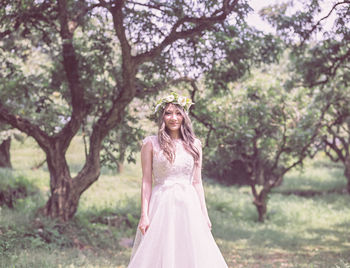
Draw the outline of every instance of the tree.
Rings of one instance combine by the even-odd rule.
[[[341,161],[344,166],[344,174],[348,181],[347,185],[347,189],[350,194],[350,164],[349,147],[350,143],[349,122],[349,86],[350,36],[350,1],[334,1],[325,11],[325,15],[321,16],[322,9],[322,1],[316,0],[304,5],[302,10],[293,11],[289,16],[285,15],[293,5],[275,5],[262,10],[262,15],[271,23],[275,26],[277,31],[290,45],[293,51],[291,59],[292,67],[296,71],[290,85],[301,84],[313,90],[314,92],[322,102],[329,102],[331,105],[325,116],[323,135],[319,137],[324,143],[324,149],[326,153],[332,161]],[[325,27],[327,21],[331,27]],[[328,94],[332,91],[332,95]]]
[[[202,91],[196,100],[196,104],[193,110],[193,115],[197,120],[207,126],[204,130],[206,134],[206,142],[205,155],[206,166],[209,170],[215,168],[216,177],[228,175],[233,163],[238,160],[242,162],[245,168],[254,198],[253,202],[257,209],[259,215],[258,220],[262,222],[266,219],[268,196],[273,187],[279,186],[285,174],[294,167],[301,165],[306,157],[314,155],[319,149],[315,145],[315,141],[322,126],[321,122],[330,104],[325,102],[320,106],[319,100],[302,87],[287,91],[283,84],[287,80],[286,73],[283,69],[284,64],[280,64],[274,67],[270,65],[259,72],[254,72],[252,77],[239,82],[229,84],[230,90],[224,93],[204,97]]]
[[[323,124],[324,126],[324,130],[320,139],[323,143],[324,147],[323,148],[327,156],[334,162],[341,162],[344,166],[344,175],[347,180],[347,190],[350,195],[350,97],[349,99],[350,93],[347,84],[349,80],[348,73],[344,73],[344,77],[337,76],[335,79],[336,81],[331,85],[333,89],[333,94],[330,98],[331,104],[330,108],[327,113]]]
[[[98,179],[101,165],[100,152],[104,139],[113,128],[119,130],[128,112],[128,104],[136,97],[151,94],[156,85],[174,77],[178,55],[187,55],[181,64],[190,67],[197,55],[192,53],[206,31],[213,30],[213,26],[224,21],[233,13],[242,17],[247,8],[246,2],[240,3],[236,0],[210,1],[150,1],[146,3],[139,1],[74,1],[70,0],[22,1],[13,1],[3,0],[0,16],[1,25],[1,55],[4,68],[1,74],[0,107],[0,119],[30,136],[32,136],[45,153],[50,176],[50,197],[42,211],[46,215],[68,221],[75,214],[81,194]],[[71,141],[81,128],[84,121],[91,120],[92,124],[86,161],[83,167],[73,179],[71,175],[65,154]]]

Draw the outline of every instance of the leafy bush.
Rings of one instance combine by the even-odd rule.
[[[34,185],[25,177],[22,175],[12,171],[8,169],[0,169],[0,206],[5,205],[10,208],[14,208],[14,203],[17,199],[25,197],[38,191]]]

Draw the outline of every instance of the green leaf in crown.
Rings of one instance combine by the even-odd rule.
[[[166,104],[170,103],[177,104],[183,107],[186,113],[188,113],[189,109],[190,108],[192,104],[194,104],[190,98],[180,95],[179,94],[175,92],[171,92],[171,94],[162,98],[157,101],[155,106],[154,111],[155,115],[157,113],[164,108]]]

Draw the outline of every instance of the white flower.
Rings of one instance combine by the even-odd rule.
[[[156,105],[154,112],[155,113],[157,113],[159,109],[161,106],[161,104],[157,104],[159,105]]]
[[[165,98],[166,102],[170,102],[174,101],[175,97],[172,95],[170,95]]]
[[[178,101],[177,101],[179,105],[181,105],[183,107],[186,105],[187,101],[186,97],[180,96],[178,97]]]
[[[60,93],[60,92],[54,91],[52,94],[55,98],[59,98],[61,94]]]
[[[184,96],[178,95],[177,93],[173,92],[171,94],[160,99],[156,102],[156,105],[154,109],[154,113],[158,113],[160,109],[164,108],[167,105],[165,104],[172,103],[177,104],[183,107],[186,113],[187,113],[191,105],[195,103],[192,103],[191,99]]]

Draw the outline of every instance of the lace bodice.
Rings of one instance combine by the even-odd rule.
[[[153,160],[152,164],[153,176],[153,180],[155,184],[163,184],[169,182],[180,182],[191,183],[192,181],[194,165],[194,160],[191,154],[186,151],[181,141],[176,141],[176,148],[175,159],[174,163],[170,163],[164,154],[160,147],[157,136],[149,136],[143,140],[143,144],[146,144],[148,142],[152,142],[153,150]]]

